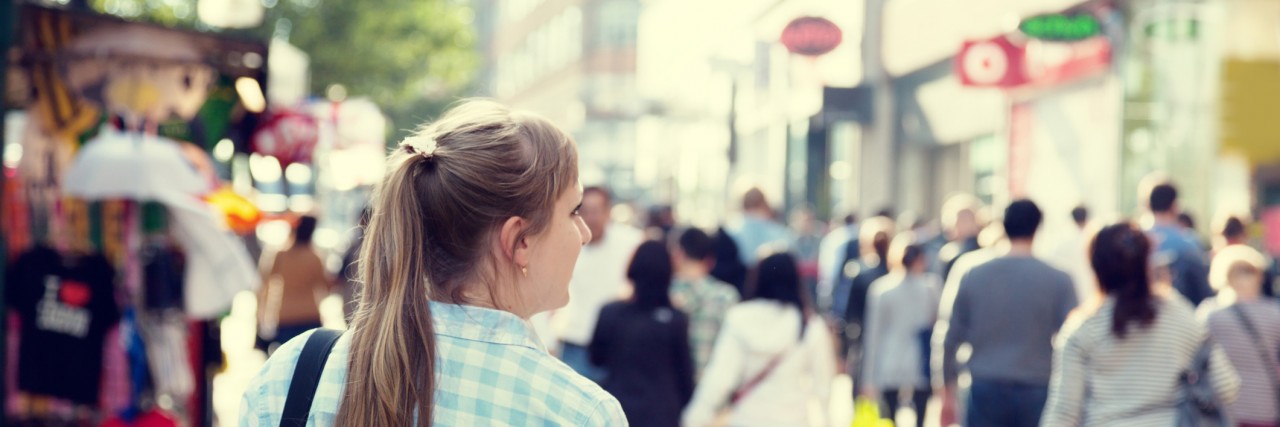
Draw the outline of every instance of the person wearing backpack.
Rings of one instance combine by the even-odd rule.
[[[831,333],[820,316],[806,303],[795,259],[785,252],[764,257],[750,275],[746,300],[729,310],[707,366],[695,390],[693,399],[683,413],[683,425],[687,427],[706,427],[716,421],[718,409],[728,404],[727,425],[738,427],[778,427],[819,425],[809,420],[809,403],[817,403],[825,414],[836,366]]]
[[[1241,379],[1239,398],[1226,409],[1230,417],[1241,427],[1280,427],[1280,304],[1271,299],[1263,297],[1261,292],[1262,278],[1268,264],[1266,258],[1259,252],[1245,245],[1232,245],[1218,250],[1210,269],[1210,282],[1218,292],[1218,296],[1201,303],[1200,311],[1214,340],[1222,346]]]
[[[240,426],[570,425],[581,426],[625,426],[627,421],[616,398],[550,355],[527,322],[530,316],[566,305],[569,280],[579,253],[592,236],[579,213],[584,191],[578,181],[577,149],[570,137],[543,118],[486,101],[466,101],[406,139],[388,156],[387,171],[372,200],[372,215],[360,254],[361,296],[349,330],[340,334],[327,330],[311,331],[281,346],[249,384],[240,410]]]
[[[1090,245],[1090,260],[1104,295],[1101,305],[1090,312],[1076,312],[1062,329],[1056,340],[1050,390],[1041,425],[1045,427],[1076,426],[1229,426],[1222,411],[1237,397],[1240,381],[1225,352],[1210,340],[1205,328],[1196,320],[1191,306],[1168,285],[1152,286],[1149,263],[1153,246],[1147,235],[1131,223],[1123,222],[1101,229]]]

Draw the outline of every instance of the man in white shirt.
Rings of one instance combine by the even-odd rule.
[[[561,360],[587,378],[598,381],[602,379],[603,373],[600,368],[590,363],[587,348],[593,335],[600,308],[627,295],[629,288],[626,276],[627,266],[644,237],[641,232],[626,225],[612,223],[610,214],[612,203],[608,190],[595,186],[585,188],[580,213],[593,235],[593,240],[581,251],[569,286],[570,300],[567,306],[552,315],[552,326],[559,340]]]
[[[1077,298],[1080,307],[1090,307],[1102,297],[1088,259],[1088,237],[1087,230],[1089,218],[1088,208],[1082,205],[1072,209],[1071,214],[1075,227],[1058,242],[1046,255],[1045,260],[1055,267],[1071,275],[1077,292]]]

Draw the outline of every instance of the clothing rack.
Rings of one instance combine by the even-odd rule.
[[[84,201],[62,196],[59,178],[65,167],[47,153],[27,153],[16,170],[0,169],[0,260],[6,260],[6,273],[15,254],[39,245],[55,248],[60,255],[101,253],[118,272],[113,290],[124,317],[107,331],[103,362],[124,370],[103,375],[105,383],[98,405],[73,405],[67,400],[31,395],[10,396],[18,369],[8,369],[18,362],[7,355],[17,354],[18,336],[9,334],[17,314],[8,312],[11,301],[5,301],[6,277],[0,274],[0,307],[7,308],[0,332],[0,402],[6,414],[0,417],[0,427],[22,424],[20,418],[36,419],[36,425],[98,425],[104,419],[118,415],[123,406],[135,409],[170,399],[127,393],[113,387],[134,388],[130,383],[142,384],[134,374],[149,376],[149,366],[129,365],[139,359],[127,350],[132,348],[152,363],[163,357],[170,371],[181,365],[192,372],[191,400],[167,403],[189,426],[209,425],[213,418],[207,364],[221,355],[216,320],[196,321],[183,312],[181,301],[174,307],[152,310],[144,299],[147,276],[143,270],[144,248],[174,245],[166,211],[161,204],[139,200]],[[9,55],[0,55],[0,71],[15,68],[31,77],[28,88],[6,88],[7,79],[0,79],[0,93],[33,93],[32,99],[18,100],[20,105],[4,105],[0,112],[26,108],[33,121],[38,116],[46,130],[54,127],[59,148],[75,153],[104,124],[118,128],[126,127],[116,114],[104,112],[99,102],[83,97],[63,81],[62,68],[101,59],[163,67],[177,63],[214,67],[216,75],[231,80],[241,77],[265,79],[265,69],[224,60],[250,53],[266,58],[266,43],[225,38],[130,22],[86,11],[23,4],[23,0],[0,0],[0,53],[18,47],[18,63],[11,63]],[[113,52],[85,55],[63,50],[86,31],[111,27],[139,26],[194,39],[207,55],[192,61],[145,57],[146,53]],[[182,350],[188,361],[171,354],[156,354],[152,346],[139,350],[136,342],[163,340]],[[44,154],[50,158],[38,183],[23,175],[26,161],[45,161]],[[166,131],[160,122],[139,124],[135,118],[129,127],[153,136]],[[236,119],[225,117],[227,139],[243,140]],[[193,137],[205,138],[206,130],[183,127]],[[153,388],[168,378],[151,378]],[[1,135],[5,120],[0,120]]]

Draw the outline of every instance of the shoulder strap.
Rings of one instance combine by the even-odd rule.
[[[778,354],[774,356],[762,370],[736,390],[731,397],[731,404],[736,404],[752,391],[755,387],[765,380],[769,376],[788,354],[793,350],[802,346],[808,321],[807,322],[802,311],[802,322],[799,340],[793,345],[786,348]]]
[[[305,426],[321,376],[330,353],[334,345],[341,335],[342,331],[320,328],[314,331],[307,341],[297,361],[282,414],[280,427],[300,427]]]
[[[1263,367],[1267,370],[1274,390],[1278,398],[1280,398],[1280,380],[1276,365],[1277,360],[1271,356],[1270,352],[1265,348],[1264,341],[1253,324],[1248,318],[1239,304],[1233,304],[1230,309],[1239,319],[1255,344],[1254,347],[1258,351],[1263,363]]]
[[[730,404],[736,404],[740,401],[754,389],[758,385],[769,376],[780,363],[785,356],[790,352],[791,348],[788,347],[774,357],[760,372],[745,383],[737,390],[733,393]]]

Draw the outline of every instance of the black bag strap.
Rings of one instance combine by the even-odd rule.
[[[1239,319],[1255,344],[1254,346],[1259,353],[1264,367],[1268,372],[1276,396],[1280,399],[1280,373],[1277,373],[1276,360],[1266,348],[1264,344],[1265,342],[1260,335],[1254,325],[1249,319],[1239,304],[1233,304],[1231,309]]]
[[[282,414],[280,427],[301,427],[305,426],[314,399],[315,393],[329,355],[336,342],[341,337],[341,331],[331,329],[317,328],[308,339],[297,361]]]

